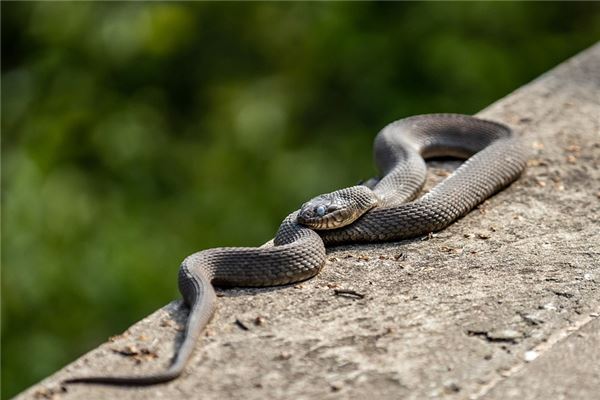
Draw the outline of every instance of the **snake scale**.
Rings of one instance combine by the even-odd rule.
[[[214,248],[194,253],[185,259],[179,268],[179,290],[190,311],[183,341],[172,364],[166,371],[146,376],[94,376],[69,379],[64,383],[94,383],[120,385],[147,385],[170,381],[180,375],[191,355],[200,334],[211,318],[215,307],[216,298],[213,286],[269,286],[289,284],[307,279],[319,273],[325,261],[326,246],[354,242],[393,241],[422,235],[442,229],[467,213],[477,205],[518,178],[527,163],[525,151],[508,127],[502,124],[465,115],[453,114],[429,114],[405,118],[389,124],[377,135],[374,145],[374,157],[381,176],[363,184],[316,197],[291,214],[282,222],[273,241],[256,248]],[[460,167],[426,194],[414,200],[424,184],[426,176],[425,158],[448,156],[467,159]]]

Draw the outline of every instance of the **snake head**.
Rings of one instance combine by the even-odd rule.
[[[326,194],[320,195],[303,204],[297,217],[298,222],[313,229],[319,230],[334,229],[349,225],[369,210],[377,205],[379,200],[372,190],[364,186],[354,186]]]

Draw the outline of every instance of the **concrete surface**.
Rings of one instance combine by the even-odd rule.
[[[488,400],[497,399],[511,400],[548,399],[560,400],[581,399],[599,399],[600,392],[600,319],[596,318],[574,332],[567,338],[553,347],[537,358],[535,362],[517,373],[510,379],[506,379],[493,388],[484,399]],[[536,357],[538,352],[534,352],[531,357]]]
[[[593,399],[599,391],[600,240],[600,45],[596,45],[484,110],[480,115],[512,125],[532,151],[528,169],[521,179],[448,228],[429,237],[395,243],[339,247],[329,251],[327,265],[318,277],[298,285],[267,289],[235,289],[220,292],[218,310],[184,375],[172,383],[146,388],[128,388],[76,385],[61,388],[60,381],[68,377],[102,373],[123,374],[160,370],[168,365],[187,312],[175,301],[16,397],[20,399],[43,398],[70,399],[177,399],[181,398],[230,399],[447,398],[451,399],[566,398]],[[441,179],[454,163],[434,163],[431,174],[434,181]],[[351,289],[362,296],[342,293]]]

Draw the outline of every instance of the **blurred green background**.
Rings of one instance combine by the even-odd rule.
[[[371,141],[379,129],[392,120],[413,114],[433,112],[475,112],[595,42],[600,36],[600,3],[100,3],[2,3],[2,398],[10,397],[176,297],[177,266],[185,256],[200,249],[228,245],[258,245],[272,237],[282,217],[313,195],[351,184],[372,174]]]

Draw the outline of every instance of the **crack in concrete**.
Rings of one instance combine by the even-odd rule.
[[[564,341],[577,332],[596,319],[598,317],[587,316],[569,326],[565,329],[555,332],[549,336],[546,341],[527,351],[534,351],[540,355],[533,361],[529,362],[524,360],[516,364],[509,369],[505,370],[494,379],[483,385],[479,391],[468,398],[471,400],[477,400],[481,399],[489,393],[494,388],[503,382],[512,378],[523,371],[526,371],[527,367],[536,362],[540,362],[543,356],[556,347],[560,343]]]

